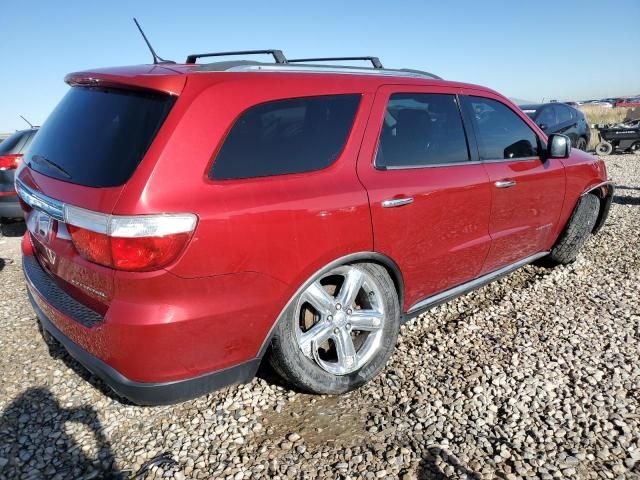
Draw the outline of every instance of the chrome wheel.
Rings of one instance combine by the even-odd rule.
[[[305,356],[313,361],[325,371],[335,375],[346,375],[359,369],[366,364],[380,348],[385,320],[385,309],[382,294],[373,277],[367,272],[355,266],[342,266],[331,271],[310,285],[298,299],[295,312],[297,321],[296,338],[299,347]]]

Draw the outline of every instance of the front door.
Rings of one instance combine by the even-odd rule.
[[[488,273],[540,252],[548,247],[551,233],[558,220],[564,199],[565,183],[564,167],[559,159],[544,159],[541,153],[542,145],[536,133],[524,120],[524,116],[517,113],[497,98],[464,95],[463,100],[473,124],[478,147],[478,154],[486,170],[491,186],[492,201],[489,232],[492,238],[491,247],[481,272]]]
[[[475,146],[468,142],[459,106],[458,89],[439,87],[383,86],[378,90],[358,161],[358,175],[367,190],[371,208],[375,250],[392,258],[402,271],[405,288],[404,311],[421,299],[472,279],[479,274],[490,245],[489,224],[491,193],[487,172],[477,159]]]

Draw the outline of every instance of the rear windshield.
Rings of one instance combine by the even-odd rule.
[[[161,94],[105,88],[72,87],[51,114],[34,139],[28,151],[26,160],[31,168],[43,174],[62,180],[90,187],[109,187],[121,185],[128,181],[148,149],[174,102],[173,97]]]
[[[13,134],[0,143],[0,155],[15,154],[19,153],[19,148],[23,138],[25,135],[29,135],[30,131],[20,131]]]

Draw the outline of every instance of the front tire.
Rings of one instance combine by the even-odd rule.
[[[357,388],[375,377],[386,364],[395,347],[400,323],[400,308],[394,283],[385,269],[378,264],[359,263],[337,267],[319,276],[293,300],[276,326],[269,356],[269,360],[275,371],[290,383],[303,390],[320,394],[341,394]]]
[[[575,210],[549,256],[552,261],[557,264],[569,264],[576,260],[578,254],[594,227],[597,220],[600,206],[600,201],[598,197],[593,194],[588,194],[581,197]]]

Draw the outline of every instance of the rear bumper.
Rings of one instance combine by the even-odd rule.
[[[23,212],[18,199],[17,195],[0,195],[0,218],[18,218],[23,217]]]
[[[217,359],[228,357],[223,351],[212,349],[205,332],[201,332],[200,337],[190,333],[190,343],[185,343],[178,341],[175,328],[190,329],[188,322],[178,322],[177,326],[170,323],[126,328],[110,325],[109,321],[73,298],[58,285],[42,268],[33,255],[24,255],[23,267],[31,303],[43,328],[62,344],[73,357],[88,370],[100,378],[115,392],[137,404],[154,405],[180,402],[232,384],[248,382],[254,377],[261,359],[250,355],[230,366],[214,368],[194,374],[193,369],[184,367],[183,360],[187,352],[208,348],[211,355]],[[153,377],[163,376],[163,361],[182,372],[178,378],[154,380]],[[132,371],[144,373],[149,379],[132,379],[118,365],[124,365]],[[122,344],[128,341],[135,344],[136,349],[121,350]],[[156,337],[159,333],[163,335],[160,342]]]
[[[228,368],[193,378],[178,381],[153,383],[132,381],[98,358],[83,349],[63,334],[47,317],[34,299],[35,294],[29,289],[28,294],[33,308],[44,330],[51,334],[82,366],[101,379],[113,390],[118,394],[139,405],[162,405],[175,403],[194,398],[229,385],[248,382],[254,377],[260,363],[260,359],[256,359]]]

